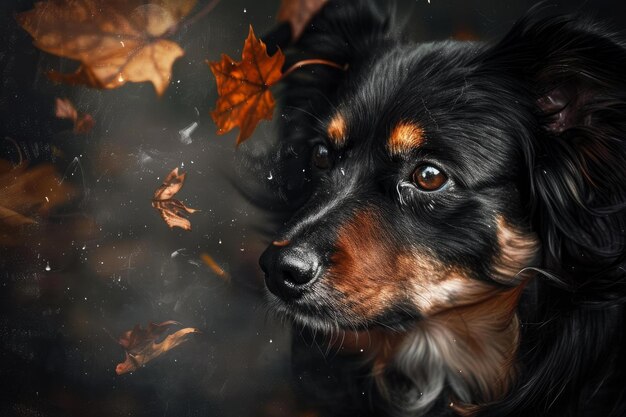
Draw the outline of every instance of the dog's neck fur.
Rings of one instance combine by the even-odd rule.
[[[460,414],[472,414],[480,405],[497,400],[506,394],[515,376],[515,359],[519,338],[519,324],[515,311],[522,290],[521,286],[505,291],[493,292],[477,302],[440,312],[417,323],[415,327],[406,333],[385,333],[377,340],[373,369],[380,392],[387,397],[407,415],[420,415],[428,411],[444,393],[448,394],[448,405]],[[398,391],[390,387],[389,371],[398,373],[411,382],[412,388]]]

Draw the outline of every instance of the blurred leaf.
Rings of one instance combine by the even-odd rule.
[[[21,226],[36,223],[35,216],[43,216],[51,209],[68,201],[74,194],[73,189],[60,181],[53,166],[48,164],[36,166],[28,170],[24,164],[16,166],[5,160],[0,160],[0,245],[13,245],[22,243],[18,235]]]
[[[193,213],[199,210],[186,207],[183,203],[172,197],[180,191],[184,183],[186,174],[178,174],[178,168],[174,168],[168,175],[161,186],[155,192],[152,202],[152,206],[159,211],[162,218],[170,228],[178,227],[187,230],[191,230],[191,222],[182,216],[186,213]]]
[[[55,103],[55,114],[57,118],[66,119],[71,120],[74,124],[73,132],[76,134],[82,134],[90,132],[96,123],[91,115],[78,112],[71,101],[67,99],[56,98]]]
[[[237,138],[237,144],[241,143],[251,136],[257,125],[262,119],[271,120],[275,104],[274,98],[268,89],[282,78],[281,72],[285,59],[284,54],[279,49],[271,58],[267,53],[265,44],[256,38],[252,26],[250,26],[249,34],[244,44],[241,62],[236,62],[224,53],[220,62],[207,62],[216,79],[219,98],[216,104],[216,109],[210,114],[218,127],[218,134],[224,134],[236,127],[240,126],[240,132]]]
[[[119,338],[118,342],[126,351],[125,361],[116,365],[116,373],[119,375],[133,371],[166,352],[174,348],[188,340],[187,336],[192,333],[199,333],[199,330],[194,328],[184,328],[166,337],[159,343],[155,342],[173,325],[179,325],[180,323],[173,321],[167,321],[157,324],[151,322],[145,330],[141,328],[138,324],[131,330],[127,331]]]
[[[326,2],[328,0],[282,0],[280,8],[278,12],[277,20],[280,22],[287,22],[290,24],[292,31],[292,40],[295,41],[300,38],[310,20],[315,16]]]
[[[217,263],[210,255],[206,253],[201,253],[200,257],[204,264],[208,266],[216,275],[221,278],[228,282],[230,281],[230,277]]]
[[[197,0],[158,0],[146,4],[141,0],[49,0],[36,3],[32,10],[18,14],[16,18],[20,25],[33,36],[35,47],[51,54],[80,61],[81,65],[75,73],[64,74],[53,71],[48,74],[56,82],[85,85],[100,89],[118,88],[128,82],[152,82],[158,94],[162,95],[169,83],[173,62],[185,53],[179,45],[165,38],[175,30],[181,19],[189,13]]]

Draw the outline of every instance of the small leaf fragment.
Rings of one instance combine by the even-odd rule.
[[[92,116],[88,114],[78,112],[71,101],[67,99],[56,98],[55,103],[55,114],[57,118],[66,119],[71,120],[74,124],[73,132],[76,134],[82,134],[90,132],[93,129],[95,122]]]

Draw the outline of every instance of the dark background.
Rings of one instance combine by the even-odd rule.
[[[270,239],[254,231],[267,224],[267,217],[240,197],[232,182],[240,181],[235,173],[241,154],[252,153],[273,140],[273,124],[262,122],[252,138],[237,151],[234,146],[236,133],[218,137],[209,115],[216,99],[215,81],[204,60],[217,60],[223,51],[238,60],[250,23],[259,35],[272,30],[280,1],[223,0],[207,17],[174,38],[187,52],[174,66],[171,85],[162,98],[156,97],[152,84],[128,84],[117,90],[102,91],[52,84],[42,73],[48,69],[71,72],[76,65],[34,49],[30,36],[15,23],[13,13],[31,9],[33,1],[3,1],[1,6],[0,71],[0,158],[16,161],[15,143],[22,149],[31,166],[52,162],[60,175],[80,191],[77,198],[24,235],[21,243],[0,250],[0,416],[278,416],[313,415],[296,404],[290,378],[290,329],[266,314],[262,296],[263,283],[255,261]],[[419,0],[397,2],[413,39],[420,40],[460,38],[497,39],[535,2],[491,0]],[[115,338],[138,323],[176,320],[203,333],[133,373],[117,376],[114,368],[125,356]],[[189,176],[179,196],[187,205],[203,210],[191,216],[193,231],[169,230],[151,206],[151,195],[169,171],[179,165]],[[625,2],[603,0],[546,2],[553,12],[578,11],[606,20],[617,30],[624,28]],[[93,131],[85,135],[73,135],[70,123],[54,118],[54,97],[69,97],[80,110],[91,114],[97,122]],[[230,285],[200,261],[199,254],[208,253],[233,277]],[[197,122],[189,144],[182,142],[179,131]]]

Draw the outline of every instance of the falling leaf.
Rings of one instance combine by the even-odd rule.
[[[328,0],[282,0],[280,8],[278,12],[277,20],[280,22],[288,22],[291,27],[293,41],[299,39],[310,21],[318,12],[326,2]]]
[[[216,109],[210,114],[218,127],[218,134],[224,134],[237,126],[241,127],[237,140],[237,145],[250,137],[259,121],[263,119],[271,120],[275,104],[274,99],[269,88],[280,80],[282,76],[281,70],[285,60],[284,54],[279,50],[271,57],[267,54],[266,45],[255,37],[252,26],[250,26],[249,34],[244,44],[241,62],[236,62],[224,53],[220,62],[207,62],[216,79],[219,98],[216,104]]]
[[[221,278],[228,282],[230,281],[230,277],[217,263],[211,256],[206,253],[202,253],[200,256],[201,260],[217,275]]]
[[[191,222],[183,216],[186,213],[191,214],[199,210],[186,207],[183,203],[172,197],[180,191],[184,183],[186,174],[178,174],[178,168],[174,168],[168,175],[161,186],[155,191],[152,202],[152,206],[159,211],[162,218],[170,228],[178,227],[187,230],[191,230]]]
[[[188,335],[192,333],[200,333],[198,329],[192,328],[184,328],[173,333],[165,337],[162,341],[157,343],[157,340],[173,325],[180,325],[180,323],[173,321],[166,321],[158,324],[154,323],[150,323],[146,329],[142,329],[138,324],[131,330],[127,331],[119,338],[118,343],[125,349],[126,353],[124,362],[120,363],[116,366],[116,373],[119,375],[133,371],[166,352],[174,348],[188,340]]]
[[[128,82],[152,82],[158,94],[162,95],[170,81],[172,64],[185,53],[178,44],[165,38],[177,28],[179,23],[195,6],[196,0],[156,0],[147,4],[142,0],[48,0],[36,3],[32,10],[20,13],[16,17],[20,25],[32,35],[36,47],[44,51],[58,56],[80,61],[80,65],[76,72],[68,74],[53,72],[49,73],[50,78],[58,82],[85,85],[100,89],[111,89],[119,87]]]
[[[53,166],[48,164],[36,166],[28,170],[25,164],[14,166],[8,161],[0,160],[0,244],[5,245],[14,244],[18,242],[14,235],[19,232],[19,228],[25,225],[36,223],[34,216],[43,216],[52,208],[64,203],[70,199],[74,193],[69,185],[61,183]]]
[[[74,125],[73,132],[76,134],[82,134],[90,132],[93,128],[95,124],[93,117],[89,114],[79,113],[69,99],[56,98],[55,103],[55,114],[57,118],[73,120]]]

